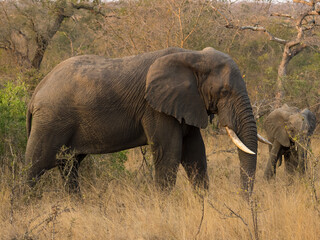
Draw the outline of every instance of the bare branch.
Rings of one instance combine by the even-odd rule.
[[[302,43],[300,45],[295,48],[291,51],[291,58],[297,55],[306,48],[308,47],[306,44]]]
[[[271,13],[270,17],[271,16],[275,16],[288,18],[293,19],[294,19],[291,15],[287,14],[279,13]]]
[[[299,3],[310,6],[314,6],[316,2],[312,0],[313,1],[307,2],[309,1],[299,0],[293,0],[294,3]]]
[[[250,235],[250,239],[253,239],[253,236],[248,224],[243,218],[240,214],[237,213],[224,203],[223,202],[224,207],[228,209],[229,213],[230,214],[226,214],[221,211],[208,199],[207,201],[211,207],[215,210],[222,216],[226,219],[231,218],[236,218],[240,219],[243,224],[244,224],[248,231]]]
[[[236,153],[237,151],[237,149],[235,148],[231,149],[229,149],[223,150],[224,149],[221,150],[213,151],[207,154],[207,158],[208,157],[215,154],[222,153]]]
[[[264,32],[269,38],[270,41],[274,41],[279,43],[281,44],[285,44],[289,41],[282,39],[278,38],[272,35],[266,28],[259,26],[240,26],[228,25],[225,27],[229,28],[233,28],[241,30],[245,30],[258,31]]]
[[[98,15],[100,15],[104,17],[104,18],[108,18],[113,17],[119,19],[121,18],[115,15],[108,15],[104,13],[101,11],[101,7],[99,5],[88,3],[81,2],[79,3],[71,3],[71,6],[76,9],[83,9],[88,10]]]
[[[204,197],[200,195],[202,202],[202,214],[199,226],[198,225],[198,230],[195,236],[195,239],[197,239],[197,238],[200,233],[204,217],[204,207],[205,209],[204,202]]]
[[[68,39],[70,44],[71,56],[74,56],[74,51],[73,42],[70,36],[64,31],[58,31],[62,33],[60,34],[62,34]]]
[[[246,223],[246,222],[242,217],[241,215],[237,213],[224,203],[224,205],[230,212],[230,216],[234,216],[233,215],[237,218],[238,218],[242,221],[244,225],[248,227],[248,223]]]
[[[198,15],[195,23],[192,29],[189,33],[183,40],[183,42],[187,42],[186,41],[191,35],[195,30],[197,25],[198,25],[198,23],[204,8],[206,2],[205,1],[202,5]]]
[[[226,22],[226,27],[230,25],[231,25],[230,22],[226,16],[218,9],[212,5],[212,2],[210,5],[212,9],[218,13],[223,17]]]
[[[308,15],[311,15],[309,16],[314,15],[320,15],[320,9],[316,10],[315,10],[308,12]]]
[[[213,10],[217,12],[223,17],[226,22],[226,28],[232,28],[240,30],[244,30],[259,31],[263,32],[268,36],[270,41],[274,41],[279,43],[281,44],[285,44],[289,41],[273,36],[265,27],[259,26],[240,26],[232,24],[230,20],[219,10],[211,4],[212,5],[210,5]]]

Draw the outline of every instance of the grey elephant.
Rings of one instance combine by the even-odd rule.
[[[235,143],[240,147],[239,152],[241,179],[241,189],[252,191],[256,167],[257,129],[245,83],[235,62],[227,55],[212,48],[206,48],[200,52],[178,48],[169,48],[162,50],[124,58],[112,59],[91,55],[78,56],[65,60],[54,68],[37,86],[28,106],[27,119],[28,139],[26,153],[26,160],[32,162],[28,175],[28,181],[32,187],[43,172],[57,166],[64,169],[66,162],[56,159],[56,154],[63,145],[70,147],[76,154],[76,163],[72,165],[67,183],[71,192],[79,192],[78,175],[78,166],[87,154],[101,154],[114,152],[148,144],[151,145],[155,169],[155,183],[161,189],[170,189],[175,184],[178,167],[182,164],[191,182],[196,186],[208,188],[207,164],[204,144],[199,128],[206,128],[208,121],[208,115],[218,114],[221,125],[225,127]]]
[[[295,107],[290,107],[285,104],[280,108],[276,109],[268,115],[265,121],[265,129],[268,136],[268,140],[273,144],[269,148],[269,160],[268,160],[264,175],[268,180],[276,174],[277,162],[280,167],[282,160],[282,156],[284,156],[286,173],[292,174],[297,171],[301,173],[304,173],[306,169],[306,164],[307,150],[310,144],[310,137],[313,133],[316,126],[316,117],[310,110],[306,109],[301,111]]]

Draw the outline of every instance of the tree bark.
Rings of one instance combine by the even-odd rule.
[[[287,74],[287,68],[289,63],[291,59],[297,55],[307,47],[307,45],[300,42],[300,40],[296,40],[298,41],[291,41],[286,44],[285,45],[284,50],[282,56],[281,62],[278,69],[278,74],[276,84],[275,109],[281,107],[281,102],[284,96],[283,82],[286,80]]]
[[[47,30],[47,36],[45,36],[37,31],[36,30],[37,35],[36,40],[37,46],[35,54],[32,60],[32,67],[39,69],[44,56],[46,50],[50,41],[56,33],[60,28],[64,19],[70,17],[65,15],[64,15],[59,11],[55,16],[54,24]]]

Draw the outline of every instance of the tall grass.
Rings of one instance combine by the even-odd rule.
[[[203,196],[192,189],[183,170],[180,169],[176,186],[170,194],[157,192],[148,168],[141,165],[143,159],[139,149],[131,150],[127,153],[128,159],[125,163],[127,171],[118,172],[113,175],[114,169],[105,167],[105,162],[110,161],[106,156],[92,156],[85,160],[80,168],[83,199],[79,199],[69,195],[63,190],[63,183],[57,170],[50,171],[43,176],[37,186],[36,190],[30,191],[23,184],[23,180],[15,182],[24,191],[13,191],[9,181],[1,181],[0,192],[0,239],[296,239],[319,239],[320,233],[320,204],[313,195],[314,190],[307,175],[303,177],[288,178],[282,167],[277,171],[276,179],[268,183],[262,178],[268,155],[267,147],[259,144],[258,161],[255,189],[252,199],[253,204],[249,204],[239,195],[239,165],[237,153],[230,149],[231,144],[229,139],[225,136],[215,136],[207,135],[206,137],[210,183],[210,192]],[[314,159],[320,156],[319,139],[316,135],[312,141]],[[317,195],[320,190],[319,166],[315,168],[314,185]],[[8,174],[3,174],[1,178],[13,178]],[[148,153],[144,160],[150,162]]]

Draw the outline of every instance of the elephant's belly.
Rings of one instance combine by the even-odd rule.
[[[99,154],[115,152],[148,144],[147,143],[147,139],[144,133],[142,126],[116,126],[112,126],[109,128],[100,129],[98,128],[86,128],[84,127],[75,134],[72,140],[71,144],[75,149],[77,153],[86,154]]]

